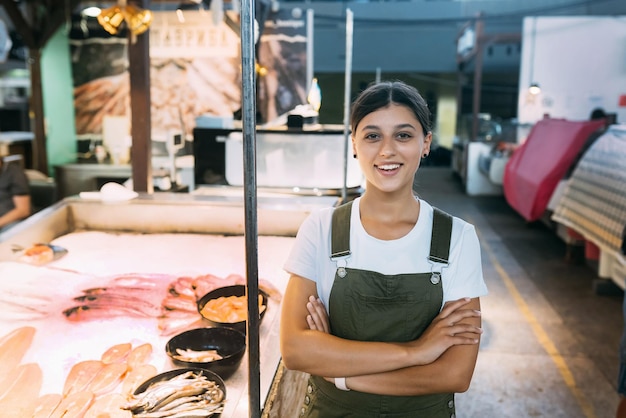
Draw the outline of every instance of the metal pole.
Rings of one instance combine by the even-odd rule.
[[[479,120],[478,115],[480,112],[481,101],[483,54],[483,43],[484,41],[483,36],[484,22],[480,19],[476,22],[475,29],[476,49],[474,75],[473,94],[472,117],[472,134],[471,141],[476,141],[477,139],[479,128]]]
[[[346,52],[345,75],[344,104],[344,175],[342,193],[342,200],[344,203],[347,199],[347,178],[348,152],[350,140],[350,109],[351,99],[350,95],[351,91],[351,79],[352,57],[353,20],[353,14],[350,9],[346,9]]]
[[[313,55],[314,47],[314,9],[307,9],[307,33],[306,56],[306,74],[307,92],[310,91],[311,87],[312,80],[314,76],[314,59]]]
[[[259,289],[258,284],[258,241],[257,218],[256,171],[256,96],[255,73],[254,4],[252,0],[242,0],[241,7],[241,38],[242,80],[242,123],[243,145],[244,193],[245,227],[246,277],[246,290],[248,306],[247,339],[249,370],[248,386],[249,396],[249,417],[257,418],[261,417],[260,390],[259,311],[258,300]]]

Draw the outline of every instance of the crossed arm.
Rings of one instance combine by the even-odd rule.
[[[335,377],[346,377],[348,388],[364,392],[389,395],[420,395],[436,393],[462,392],[468,389],[476,362],[481,332],[480,308],[479,299],[463,299],[447,303],[425,332],[416,340],[405,343],[365,342],[342,339],[329,334],[327,313],[318,298],[314,282],[292,274],[283,300],[280,341],[283,362],[287,368],[325,377],[330,380]]]

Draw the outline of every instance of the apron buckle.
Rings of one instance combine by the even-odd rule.
[[[347,274],[347,270],[346,269],[347,263],[346,258],[342,258],[344,259],[340,259],[336,260],[337,268],[337,274],[340,278],[344,278]]]
[[[439,272],[432,272],[430,279],[430,281],[433,285],[437,285],[440,282],[441,278],[441,273]]]

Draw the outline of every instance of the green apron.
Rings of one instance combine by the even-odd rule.
[[[342,338],[363,341],[405,342],[417,339],[425,330],[440,311],[443,297],[440,269],[447,265],[452,225],[452,218],[447,214],[435,208],[429,260],[433,266],[431,272],[393,275],[386,275],[375,272],[346,268],[344,257],[350,254],[349,242],[351,202],[336,208],[333,214],[332,231],[332,258],[338,265],[329,300],[329,319],[332,334]],[[311,376],[300,413],[300,417],[319,418],[349,417],[360,418],[450,418],[455,416],[454,394],[438,394],[419,396],[392,396],[371,394],[355,391],[342,391],[319,376]]]

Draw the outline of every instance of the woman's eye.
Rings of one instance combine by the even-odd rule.
[[[408,133],[398,133],[397,136],[398,139],[404,141],[410,140],[412,137],[412,135]]]
[[[369,140],[377,140],[379,137],[379,135],[375,133],[367,133],[369,134],[365,134],[364,139]]]

